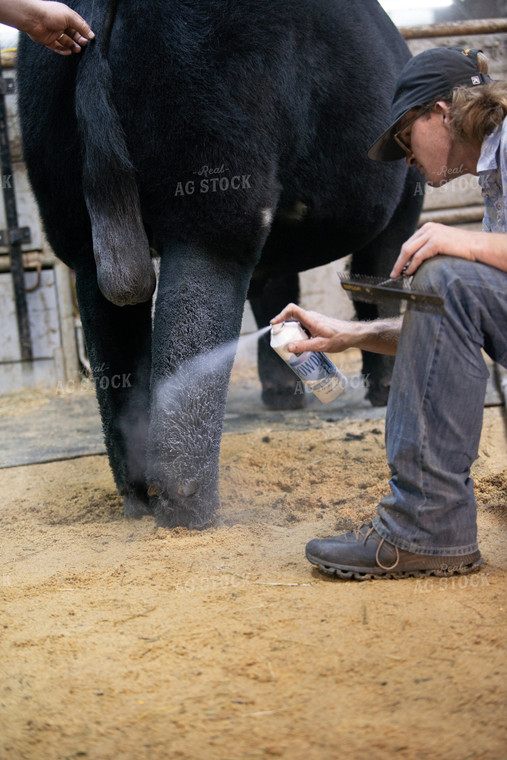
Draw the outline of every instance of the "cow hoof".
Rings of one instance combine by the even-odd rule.
[[[291,410],[302,409],[306,407],[306,396],[302,393],[295,393],[294,388],[277,390],[273,389],[267,390],[263,390],[262,395],[262,402],[268,409],[277,410]]]
[[[150,505],[148,497],[144,497],[136,493],[129,493],[124,498],[124,513],[128,518],[140,519],[147,515],[152,515],[153,511]]]
[[[375,407],[379,407],[386,406],[388,401],[389,391],[390,387],[382,384],[370,384],[369,388],[366,394],[365,398],[370,401],[371,405]]]
[[[157,527],[163,527],[173,529],[182,527],[191,530],[204,530],[212,526],[214,518],[213,515],[209,516],[201,516],[185,510],[178,510],[168,511],[165,509],[156,509],[155,512],[156,523]]]
[[[204,502],[195,502],[192,496],[183,499],[175,494],[173,497],[169,497],[165,492],[149,499],[158,527],[173,528],[182,527],[191,530],[202,530],[210,527],[219,504],[217,497],[216,506],[213,498]]]

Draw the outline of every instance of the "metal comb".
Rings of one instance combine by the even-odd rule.
[[[378,277],[340,273],[339,275],[342,286],[352,300],[371,303],[383,303],[393,301],[406,301],[407,308],[436,313],[445,314],[444,299],[436,293],[412,289],[410,277],[404,274],[399,277],[385,279]]]

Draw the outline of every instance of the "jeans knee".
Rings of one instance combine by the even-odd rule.
[[[422,264],[414,275],[413,284],[413,289],[430,290],[443,294],[447,292],[451,284],[455,282],[460,282],[462,269],[470,266],[472,262],[455,257],[442,255],[438,255],[427,260]]]

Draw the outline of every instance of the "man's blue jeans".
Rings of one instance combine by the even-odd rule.
[[[379,534],[401,549],[422,554],[457,556],[477,551],[476,502],[469,470],[477,455],[482,425],[484,401],[488,374],[481,349],[497,362],[507,367],[507,273],[495,268],[453,257],[439,255],[425,262],[416,273],[413,288],[434,290],[445,297],[447,316],[410,310],[405,315],[397,353],[386,417],[386,441],[388,460],[392,475],[390,482],[391,493],[380,502],[374,525]]]

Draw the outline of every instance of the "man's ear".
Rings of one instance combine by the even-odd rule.
[[[442,118],[443,122],[447,124],[449,121],[449,104],[445,101],[441,100],[436,102],[432,110],[435,113]]]

